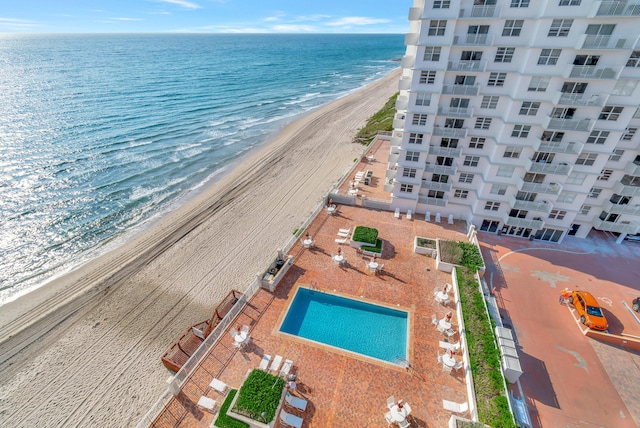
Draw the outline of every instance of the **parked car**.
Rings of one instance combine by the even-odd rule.
[[[583,291],[573,291],[569,298],[569,302],[573,304],[580,317],[580,322],[591,329],[603,331],[608,328],[608,324],[603,312],[597,301],[589,292]]]
[[[640,313],[640,297],[636,297],[632,302],[632,309],[637,312]]]

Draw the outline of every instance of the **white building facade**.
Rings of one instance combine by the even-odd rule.
[[[567,234],[585,238],[592,228],[621,234],[619,238],[640,232],[640,53],[640,0],[617,1],[579,0],[415,0],[409,14],[410,30],[405,39],[406,49],[390,152],[385,189],[392,193],[392,207],[416,213],[467,220],[483,231],[558,242]]]

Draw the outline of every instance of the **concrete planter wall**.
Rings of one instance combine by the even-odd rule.
[[[239,420],[248,424],[252,428],[271,428],[275,425],[284,400],[284,397],[286,393],[286,388],[283,388],[279,406],[276,411],[276,416],[274,420],[268,423],[261,422],[250,418],[232,411],[239,396],[239,388],[226,413],[226,415],[232,418]],[[252,370],[248,370],[243,380],[243,384],[245,382]]]
[[[472,427],[476,428],[483,427],[490,428],[489,426],[478,422],[474,422],[470,420],[456,415],[452,415],[448,423],[448,428],[453,428]]]
[[[293,256],[289,255],[285,257],[282,255],[281,251],[278,251],[278,255],[267,270],[263,274],[259,274],[262,285],[262,287],[268,289],[273,292],[281,279],[282,279],[293,263]],[[279,261],[284,264],[279,265]]]
[[[416,254],[427,255],[432,258],[436,257],[437,251],[437,247],[435,248],[424,247],[418,246],[418,239],[428,239],[436,243],[437,246],[437,242],[436,239],[427,238],[416,236],[414,239],[414,251]]]
[[[451,273],[456,265],[451,263],[443,262],[440,258],[440,239],[437,239],[436,242],[437,253],[436,262],[436,269],[440,270],[441,271]]]

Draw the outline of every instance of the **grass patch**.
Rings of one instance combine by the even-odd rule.
[[[418,237],[416,241],[416,245],[419,247],[432,249],[436,249],[436,241],[432,239]]]
[[[441,241],[439,243],[440,260],[444,262],[466,267],[473,272],[484,266],[484,262],[477,246],[473,244],[460,241]]]
[[[378,230],[374,228],[371,228],[363,226],[357,226],[354,230],[353,237],[352,235],[352,240],[359,242],[361,242],[372,245],[377,245],[378,237]]]
[[[478,288],[478,284],[474,275],[475,270],[471,270],[466,267],[459,267],[456,272],[464,322],[467,333],[467,341],[471,370],[473,374],[474,386],[478,410],[478,416],[480,421],[494,428],[515,428],[512,415],[509,409],[504,387],[504,382],[500,364],[500,352],[496,344],[494,333],[494,321],[486,315],[484,297]]]
[[[240,389],[238,399],[235,404],[233,411],[256,420],[261,420],[261,412],[266,412],[266,419],[267,423],[271,421],[275,418],[277,408],[280,402],[281,397],[285,382],[282,378],[270,374],[258,369],[254,369],[247,378]]]
[[[366,125],[358,131],[354,140],[363,144],[369,144],[379,131],[393,131],[393,120],[396,113],[395,103],[399,93],[399,92],[390,97],[381,110],[376,113],[368,120]]]
[[[231,389],[228,394],[220,409],[218,416],[214,424],[214,426],[222,428],[249,428],[249,424],[246,423],[227,416],[226,413],[232,402],[237,392],[237,389]]]

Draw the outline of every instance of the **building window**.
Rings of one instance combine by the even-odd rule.
[[[582,206],[579,213],[581,215],[588,215],[592,207],[593,206],[586,205],[582,205]]]
[[[621,158],[624,153],[624,150],[619,149],[615,149],[608,159],[610,161],[616,162],[620,161]]]
[[[514,127],[512,131],[511,136],[517,138],[527,138],[529,134],[531,127],[530,125],[522,125],[518,124],[520,125],[514,125]]]
[[[418,92],[416,95],[416,99],[415,104],[417,106],[429,106],[431,101],[431,94],[429,93]]]
[[[616,24],[589,24],[586,29],[585,34],[589,35],[602,36],[608,36],[612,35],[615,28]]]
[[[493,118],[479,117],[476,120],[475,125],[475,129],[489,129]]]
[[[413,151],[407,151],[406,154],[405,159],[406,161],[417,162],[419,161],[420,153],[421,152]]]
[[[549,84],[550,80],[550,78],[546,77],[535,77],[535,76],[531,78],[528,88],[528,91],[539,92],[545,92]]]
[[[432,174],[432,180],[430,181],[434,182],[447,183],[449,178],[449,176],[445,174]]]
[[[630,79],[618,79],[615,85],[611,92],[612,95],[631,96],[635,90],[637,85],[637,81]]]
[[[446,9],[450,8],[450,0],[434,0],[433,7],[435,9]]]
[[[432,84],[435,82],[436,72],[437,71],[421,71],[419,81],[420,84]]]
[[[474,174],[466,173],[461,173],[458,181],[461,183],[471,183],[473,182]]]
[[[615,106],[604,106],[598,118],[598,120],[603,120],[616,121],[619,117],[623,110],[623,107]]]
[[[429,28],[428,33],[429,36],[444,36],[445,34],[446,27],[447,21],[445,20],[430,20]]]
[[[541,103],[539,102],[534,102],[524,101],[521,106],[519,114],[522,115],[526,115],[533,116],[537,115],[537,113],[539,109]]]
[[[589,166],[593,165],[595,161],[597,158],[597,154],[595,153],[590,153],[582,152],[578,157],[576,161],[576,165],[582,165]]]
[[[561,53],[561,49],[542,49],[537,63],[539,65],[556,65],[558,60]]]
[[[621,135],[621,140],[626,141],[630,141],[633,137],[637,131],[638,128],[635,128],[627,127],[624,132],[622,136]]]
[[[640,50],[633,50],[626,64],[626,67],[640,67]]]
[[[562,210],[552,209],[549,215],[550,220],[551,219],[563,220],[567,213],[566,211]]]
[[[550,27],[548,34],[549,37],[567,37],[573,22],[573,19],[554,19]]]
[[[493,86],[500,87],[504,86],[505,81],[506,77],[506,73],[502,72],[492,72],[489,77],[487,85],[489,86]]]
[[[422,144],[424,136],[424,134],[420,133],[410,133],[409,136],[409,144]]]
[[[463,163],[464,167],[465,166],[477,167],[479,162],[480,158],[479,156],[465,156]]]
[[[496,172],[496,176],[501,177],[512,177],[513,174],[515,170],[515,167],[506,165],[500,165],[497,170]]]
[[[493,194],[501,195],[505,195],[508,188],[508,186],[503,184],[493,184],[490,190],[490,193]]]
[[[502,36],[519,36],[521,32],[523,25],[524,20],[506,20],[505,25],[502,32]]]
[[[564,136],[564,132],[544,131],[541,137],[541,140],[544,141],[561,142]]]
[[[579,94],[584,94],[589,83],[585,82],[564,82],[560,92],[564,93]]]
[[[440,59],[441,51],[441,47],[430,46],[426,46],[423,58],[424,61],[439,61]]]
[[[566,192],[562,191],[558,196],[556,200],[557,202],[562,203],[566,203],[570,204],[573,203],[577,195],[577,193],[571,192]]]
[[[559,2],[559,6],[578,6],[581,4],[581,0],[560,0]]]
[[[600,176],[598,176],[597,180],[602,181],[608,181],[610,178],[613,172],[613,170],[607,169],[603,169],[601,172]]]
[[[492,201],[487,201],[484,208],[485,210],[494,211],[498,211],[500,207],[501,203],[500,202]]]
[[[454,192],[453,196],[456,198],[467,199],[469,192],[468,190],[459,189],[455,189]]]
[[[483,98],[481,104],[481,108],[488,109],[496,109],[498,103],[499,97],[500,96],[483,96]]]
[[[605,144],[606,140],[609,135],[610,131],[597,130],[593,130],[590,134],[586,142],[588,144],[596,144],[600,145]]]
[[[484,146],[486,139],[482,137],[471,137],[469,145],[470,150],[471,149],[482,149]]]
[[[510,7],[515,8],[527,8],[529,5],[530,0],[511,0],[511,2]]]
[[[416,177],[417,169],[415,168],[403,168],[403,172],[402,176],[405,177],[410,178],[414,178]]]
[[[501,63],[510,63],[512,60],[515,51],[515,47],[498,47],[494,61],[494,62]]]
[[[427,196],[431,198],[442,199],[444,199],[444,192],[442,191],[429,190]]]
[[[459,139],[443,138],[442,138],[440,143],[440,147],[452,148],[456,148],[458,147]]]
[[[412,125],[418,125],[422,126],[426,125],[427,119],[427,115],[425,114],[413,114],[412,121]]]
[[[505,149],[503,156],[505,158],[519,158],[520,155],[522,150],[522,147],[516,146],[507,146]]]
[[[592,187],[590,190],[588,197],[589,198],[597,199],[600,195],[603,189],[602,188]]]
[[[571,172],[571,173],[567,178],[565,182],[565,184],[572,185],[582,185],[586,179],[588,174],[584,173],[576,172]]]
[[[413,185],[409,184],[401,184],[400,187],[400,192],[411,193],[412,193],[413,189]]]
[[[509,213],[509,217],[518,218],[526,218],[528,211],[526,210],[511,209]]]

